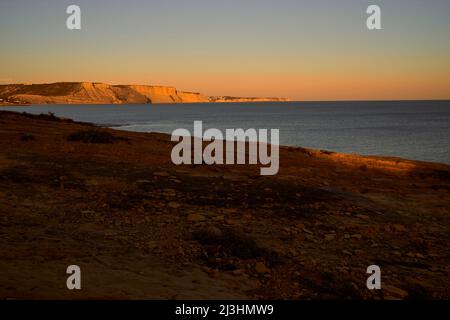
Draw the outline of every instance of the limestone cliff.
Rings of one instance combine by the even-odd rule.
[[[222,97],[209,97],[199,93],[178,91],[176,88],[167,86],[133,85],[112,85],[100,83],[84,82],[58,82],[60,83],[42,84],[20,84],[0,85],[0,101],[12,103],[31,104],[134,104],[157,103],[193,103],[216,102],[249,102],[272,101],[288,101],[287,99],[281,98],[250,98],[230,97],[226,96]]]

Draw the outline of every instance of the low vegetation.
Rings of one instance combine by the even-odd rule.
[[[80,142],[89,143],[102,144],[113,143],[116,141],[122,141],[127,140],[126,138],[114,136],[114,135],[108,132],[96,129],[90,129],[86,130],[81,130],[74,132],[68,136],[67,140],[71,142]]]

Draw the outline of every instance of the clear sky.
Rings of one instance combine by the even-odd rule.
[[[298,100],[394,99],[450,99],[450,0],[253,0],[0,0],[0,83],[35,83],[65,81],[92,81],[116,84],[152,84],[171,85],[183,90],[198,91],[209,95],[274,96],[288,97]],[[66,7],[71,4],[80,5],[82,12],[82,31],[71,31],[66,28]],[[382,30],[370,31],[366,28],[366,9],[369,4],[378,4],[382,10]]]

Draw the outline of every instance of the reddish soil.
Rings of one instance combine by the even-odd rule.
[[[283,147],[280,151],[280,170],[277,176],[259,176],[259,167],[246,165],[220,166],[174,166],[169,158],[173,144],[165,134],[121,132],[48,116],[35,116],[2,111],[0,117],[0,298],[65,299],[191,299],[265,298],[286,299],[328,299],[333,298],[374,299],[413,298],[450,299],[450,166],[391,158],[354,156],[299,148]],[[80,265],[82,272],[82,290],[67,290],[65,269],[72,264]],[[373,264],[381,266],[383,290],[368,290],[366,268]],[[77,133],[94,130],[106,133],[93,143],[77,141]]]

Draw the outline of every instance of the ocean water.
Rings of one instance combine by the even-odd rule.
[[[367,155],[396,156],[411,159],[445,163],[450,164],[450,101],[397,101],[375,102],[355,102],[305,102],[212,104],[134,105],[52,105],[1,108],[15,111],[35,113],[43,113],[52,112],[60,116],[131,131],[171,133],[174,129],[183,128],[193,131],[193,120],[203,120],[203,129],[216,128],[223,130],[227,128],[248,128],[263,129],[278,128],[280,132],[280,144]]]

